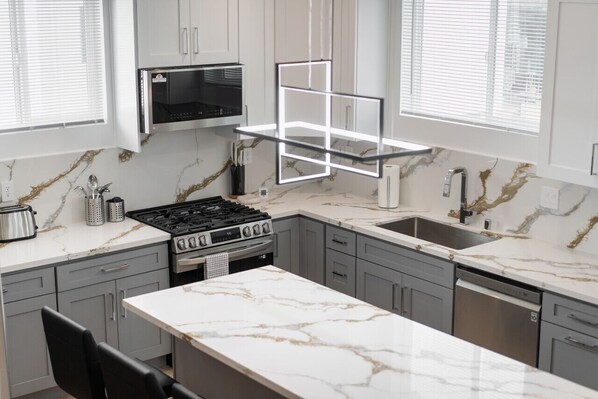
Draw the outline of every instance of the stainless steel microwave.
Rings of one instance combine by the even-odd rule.
[[[146,133],[181,130],[237,124],[245,121],[244,92],[244,66],[239,64],[145,69],[139,69],[140,106],[141,132]]]

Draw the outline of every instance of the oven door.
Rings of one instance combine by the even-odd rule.
[[[194,282],[204,280],[204,266],[207,256],[224,252],[228,252],[229,262],[229,271],[231,274],[264,266],[273,264],[273,241],[271,237],[265,237],[257,239],[250,240],[182,254],[172,256],[171,283],[172,286],[178,286]]]

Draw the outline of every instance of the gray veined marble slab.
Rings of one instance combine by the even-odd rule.
[[[297,398],[520,398],[598,398],[598,392],[594,391],[406,319],[271,266],[131,298],[124,300],[126,308],[155,324],[282,395]]]

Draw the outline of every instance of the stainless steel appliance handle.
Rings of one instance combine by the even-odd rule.
[[[120,303],[121,301],[121,317],[123,318],[127,318],[127,310],[124,306],[123,302],[126,297],[126,290],[120,290],[120,294],[121,298]]]
[[[182,52],[185,56],[186,55],[189,53],[188,39],[189,41],[188,34],[188,28],[183,28],[182,31]]]
[[[194,54],[198,54],[199,52],[199,36],[198,27],[194,27]]]
[[[598,173],[594,171],[596,162],[595,161],[596,154],[596,150],[598,146],[598,143],[594,143],[592,146],[592,152],[591,163],[590,174],[593,175],[598,175]]]
[[[563,339],[574,344],[581,347],[586,348],[593,351],[598,351],[598,345],[595,345],[587,344],[576,339],[570,336],[568,336]]]
[[[567,317],[571,319],[586,325],[593,327],[598,327],[598,322],[593,322],[579,317],[575,314],[574,313],[570,313]]]
[[[263,249],[270,248],[272,247],[272,242],[270,239],[269,241],[249,247],[237,251],[233,251],[228,253],[229,261],[233,261],[247,257],[256,253]],[[207,257],[203,256],[186,259],[182,259],[177,261],[177,266],[191,266],[200,265],[205,263]]]

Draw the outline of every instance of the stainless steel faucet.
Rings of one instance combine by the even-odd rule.
[[[466,196],[467,190],[467,170],[463,167],[457,167],[449,170],[445,177],[443,193],[443,197],[449,197],[451,189],[452,177],[456,174],[461,173],[461,189],[460,202],[459,219],[460,223],[464,224],[468,224],[468,218],[472,216],[473,212],[466,208],[467,202]]]

